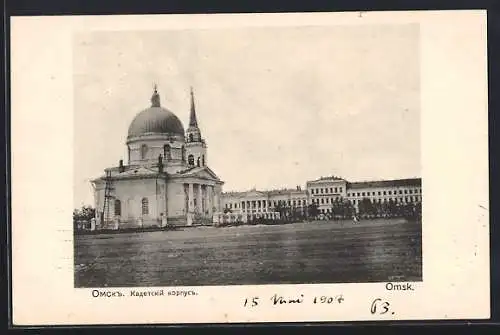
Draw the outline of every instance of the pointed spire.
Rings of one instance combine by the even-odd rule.
[[[151,106],[154,107],[160,107],[160,97],[157,91],[157,86],[158,85],[154,84],[154,90],[153,94],[151,98]]]
[[[189,126],[192,127],[198,127],[196,115],[194,97],[193,89],[191,86],[191,92],[190,90],[191,98],[191,104],[190,117]]]

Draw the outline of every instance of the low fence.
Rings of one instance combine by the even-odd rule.
[[[213,216],[213,225],[217,227],[222,226],[242,224],[270,223],[273,222],[281,222],[280,212],[266,212],[264,213],[215,213]]]

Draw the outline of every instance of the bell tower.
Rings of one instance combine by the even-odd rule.
[[[187,164],[190,166],[206,166],[207,162],[206,141],[202,138],[198,123],[196,113],[195,101],[194,96],[193,90],[191,87],[190,94],[190,115],[189,126],[186,132],[186,146]]]

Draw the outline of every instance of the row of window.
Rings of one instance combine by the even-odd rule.
[[[377,195],[392,195],[394,192],[394,195],[398,194],[418,194],[422,191],[419,189],[406,189],[404,190],[394,191],[362,192],[355,192],[346,194],[348,197],[355,196],[370,196],[370,194],[374,196]],[[332,187],[328,188],[319,188],[311,189],[311,194],[333,194],[342,193],[343,189],[342,187]]]
[[[198,167],[202,166],[205,166],[205,157],[203,154],[200,159],[200,157],[197,158],[196,166],[197,165]],[[190,154],[188,157],[188,163],[190,166],[194,166],[195,165],[194,156]]]
[[[272,200],[267,201],[265,200],[249,201],[230,203],[226,203],[224,207],[230,209],[234,208],[238,208],[245,209],[246,207],[251,208],[257,208],[266,207],[266,203],[268,207],[275,207],[279,205],[287,206],[305,206],[308,202],[304,199],[297,200],[284,200],[270,201]],[[250,204],[247,206],[247,202]]]
[[[148,198],[143,198],[141,201],[141,211],[142,215],[148,215],[149,213],[149,203]],[[114,204],[114,215],[117,216],[121,216],[122,213],[121,202],[119,199],[115,199]]]
[[[171,153],[171,148],[169,144],[165,144],[163,148],[163,156],[166,160],[170,160],[172,158]],[[146,144],[142,144],[140,150],[141,159],[147,159],[147,155],[149,150],[148,146]],[[183,145],[181,148],[181,157],[184,162],[185,160],[185,148]]]
[[[165,144],[163,150],[163,156],[167,161],[172,159],[171,152],[171,148],[169,144]],[[140,152],[141,152],[141,158],[142,160],[147,159],[148,147],[146,144],[142,144]],[[196,165],[198,166],[205,166],[205,157],[203,154],[202,156],[197,158]],[[194,167],[195,163],[195,159],[194,155],[190,154],[188,157],[188,164]],[[185,161],[185,148],[183,145],[181,148],[181,155],[182,161]]]
[[[319,188],[311,189],[311,194],[326,194],[330,193],[331,194],[336,193],[342,193],[343,189],[343,187],[331,187],[329,188]]]
[[[407,197],[392,198],[388,198],[380,199],[382,198],[374,199],[368,199],[373,203],[377,202],[379,203],[392,201],[396,203],[404,203],[421,201],[421,197],[419,196],[405,196]],[[324,199],[324,198],[320,199],[312,199],[312,202],[318,204],[316,205],[329,204],[328,199],[328,198]],[[349,198],[348,203],[354,204],[358,204],[363,200],[361,199],[350,199]],[[333,201],[331,201],[330,204],[333,204]],[[325,200],[327,201],[322,201]]]
[[[405,189],[403,190],[398,190],[390,191],[392,190],[386,191],[382,191],[374,192],[376,191],[370,192],[359,192],[347,193],[348,198],[349,197],[353,197],[358,196],[356,197],[363,196],[374,196],[379,195],[377,196],[386,195],[395,195],[400,194],[398,195],[409,194],[420,194],[422,190],[418,189]]]
[[[225,208],[233,209],[232,208],[238,209],[253,208],[258,208],[265,207],[266,203],[266,199],[261,201],[250,201],[250,207],[246,206],[246,202],[238,203],[240,202],[230,203],[226,203]],[[391,200],[395,202],[414,202],[422,200],[420,196],[405,196],[407,197],[393,198],[385,198],[371,199],[372,202],[387,202]],[[280,200],[278,201],[267,201],[268,207],[276,207],[278,204],[292,206],[306,206],[307,203],[306,200],[291,200],[285,201]],[[337,200],[341,200],[339,196],[334,198],[325,198],[311,199],[312,203],[317,205],[332,204]],[[361,200],[352,199],[347,201],[352,204],[358,204]]]

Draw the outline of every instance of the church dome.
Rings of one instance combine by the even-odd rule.
[[[154,93],[151,99],[152,104],[151,107],[144,110],[137,114],[133,121],[131,123],[128,130],[128,138],[150,133],[159,134],[168,134],[184,136],[184,128],[182,123],[176,115],[167,109],[160,106],[160,99],[155,87]]]

